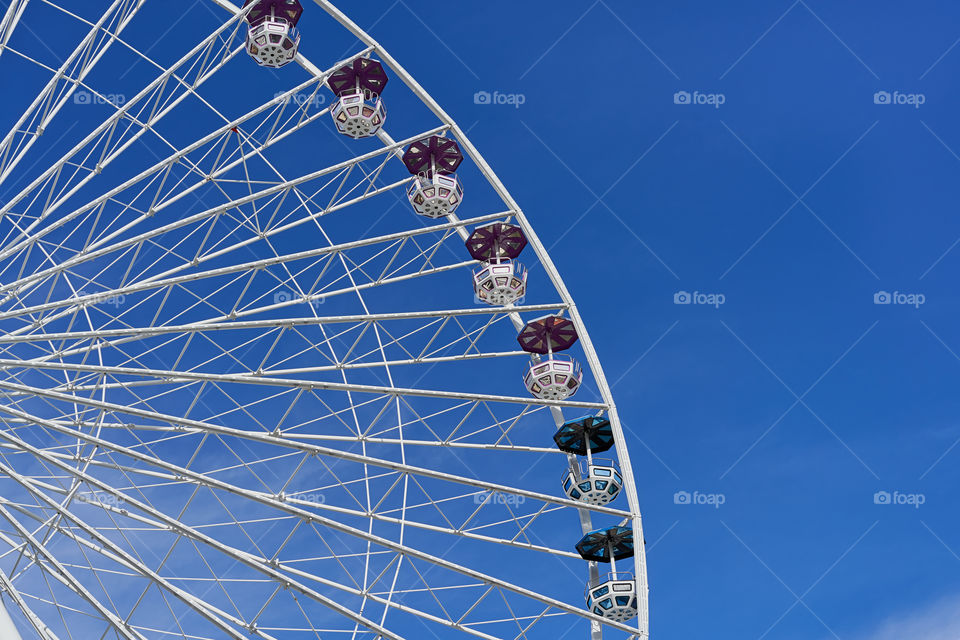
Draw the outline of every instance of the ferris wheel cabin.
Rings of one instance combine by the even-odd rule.
[[[528,322],[518,335],[517,340],[524,351],[541,356],[540,358],[534,358],[523,379],[525,387],[534,397],[544,400],[563,400],[573,395],[580,387],[583,377],[581,366],[574,358],[568,355],[555,353],[569,348],[579,339],[573,322],[558,315],[550,315]]]
[[[472,257],[482,263],[473,273],[473,283],[477,301],[496,306],[506,306],[517,302],[525,296],[527,287],[527,269],[515,260],[528,242],[519,226],[497,222],[477,227],[465,242]]]
[[[454,212],[463,201],[463,188],[454,172],[463,160],[462,152],[454,140],[438,136],[431,137],[412,143],[406,150],[402,159],[408,170],[414,177],[407,191],[408,200],[417,214],[433,219],[442,218]]]
[[[338,97],[330,112],[338,131],[342,134],[355,139],[374,136],[382,127],[386,118],[386,107],[380,97],[388,81],[388,77],[380,62],[367,58],[358,58],[351,63],[343,66],[331,75],[327,83],[330,88]]]
[[[296,26],[302,14],[303,10],[299,0],[246,0],[244,8],[251,7],[247,14],[248,30],[246,45],[249,54],[259,65],[279,69],[295,59],[299,47],[300,35]]]
[[[634,557],[633,529],[623,526],[614,526],[588,532],[576,545],[576,549],[584,560],[599,563],[609,563],[611,570],[607,575],[601,576],[588,582],[585,595],[587,609],[598,616],[619,622],[625,622],[637,616],[638,612],[637,593],[637,581],[632,573],[616,570],[616,561]]]

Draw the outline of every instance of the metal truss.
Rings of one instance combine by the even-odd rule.
[[[0,637],[150,640],[467,637],[522,640],[575,633],[636,639],[648,637],[647,585],[639,502],[623,430],[606,379],[579,311],[525,214],[459,126],[389,53],[327,0],[304,3],[323,28],[356,39],[348,53],[317,66],[301,52],[281,77],[256,67],[244,54],[245,11],[229,0],[207,0],[187,12],[188,30],[157,0],[105,0],[98,9],[54,0],[10,0],[0,22],[0,64],[39,75],[41,83],[0,126],[0,293]],[[551,437],[562,421],[588,414],[610,418],[625,486],[617,501],[601,507],[567,499],[560,489],[560,473],[576,460],[554,447]],[[600,572],[573,550],[582,533],[607,524],[631,524],[638,542],[633,571],[638,583],[639,617],[627,624],[607,620],[584,609],[583,586]],[[529,240],[530,289],[526,300],[507,307],[471,306],[473,261],[462,244],[473,228],[492,222],[519,224]],[[573,320],[580,339],[574,351],[587,373],[579,395],[559,402],[525,396],[521,375],[538,358],[518,349],[516,333],[528,320],[559,313]],[[454,138],[466,155],[467,200],[457,215],[432,221],[413,215],[405,196],[411,178],[399,158],[408,145],[432,134]],[[335,70],[363,56],[379,59],[393,79],[383,98],[401,104],[372,141],[341,138],[329,120],[334,99],[325,81]],[[70,35],[46,50],[30,35],[55,18]],[[161,19],[171,24],[156,44],[137,35]],[[326,36],[304,30],[303,51]]]

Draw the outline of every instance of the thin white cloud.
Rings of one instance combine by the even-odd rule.
[[[903,640],[909,638],[928,640],[960,640],[960,595],[944,599],[921,611],[888,618],[874,631],[861,637],[865,640]]]

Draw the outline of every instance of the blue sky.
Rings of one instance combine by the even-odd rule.
[[[684,0],[661,4],[608,0],[557,3],[496,0],[480,4],[384,0],[341,7],[393,54],[461,125],[527,213],[579,306],[614,392],[629,440],[646,530],[653,639],[709,634],[722,638],[955,638],[960,634],[958,569],[960,545],[953,489],[958,481],[960,341],[954,280],[960,264],[960,200],[959,45],[960,7],[942,0],[915,6],[892,2],[744,1],[709,6]],[[210,86],[238,113],[302,79],[302,71],[259,76],[250,92],[236,91],[246,75],[261,72],[250,62]],[[349,38],[324,32],[331,23],[306,1],[302,51],[317,62],[355,51]],[[23,88],[0,109],[6,117],[24,107],[46,78],[22,75]],[[208,31],[212,13],[195,8],[204,20],[184,21],[170,41],[192,43]],[[130,62],[125,58],[101,65],[96,85],[105,88]],[[392,115],[406,110],[398,81],[386,89]],[[156,24],[147,20],[130,27],[133,41],[150,41]],[[74,112],[74,120],[89,128],[110,110]],[[184,52],[176,46],[150,52],[169,64]],[[151,72],[140,64],[127,83],[134,86]],[[479,208],[483,195],[468,185],[467,194]]]
[[[653,638],[679,638],[708,633],[723,638],[853,638],[925,628],[926,637],[955,637],[959,537],[954,500],[959,452],[956,385],[960,371],[955,283],[960,250],[950,251],[960,234],[957,211],[960,133],[956,112],[960,58],[956,3],[826,2],[641,3],[606,0],[599,2],[380,3],[369,11],[356,4],[345,9],[396,56],[463,126],[523,207],[557,263],[590,329],[629,434],[648,541]],[[724,495],[722,507],[673,504],[677,491]],[[522,94],[522,106],[474,104],[477,91]],[[722,306],[673,304],[677,291],[724,295]],[[874,504],[875,492],[922,495],[923,506]],[[873,304],[876,292],[922,294],[923,305],[895,304]],[[674,93],[723,94],[723,105],[675,104]]]

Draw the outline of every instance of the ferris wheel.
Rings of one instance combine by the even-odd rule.
[[[577,307],[526,216],[458,125],[390,54],[329,1],[200,0],[182,16],[158,0],[8,0],[0,25],[0,72],[11,89],[0,114],[0,640],[411,638],[647,638],[647,582],[638,496],[617,409]]]

